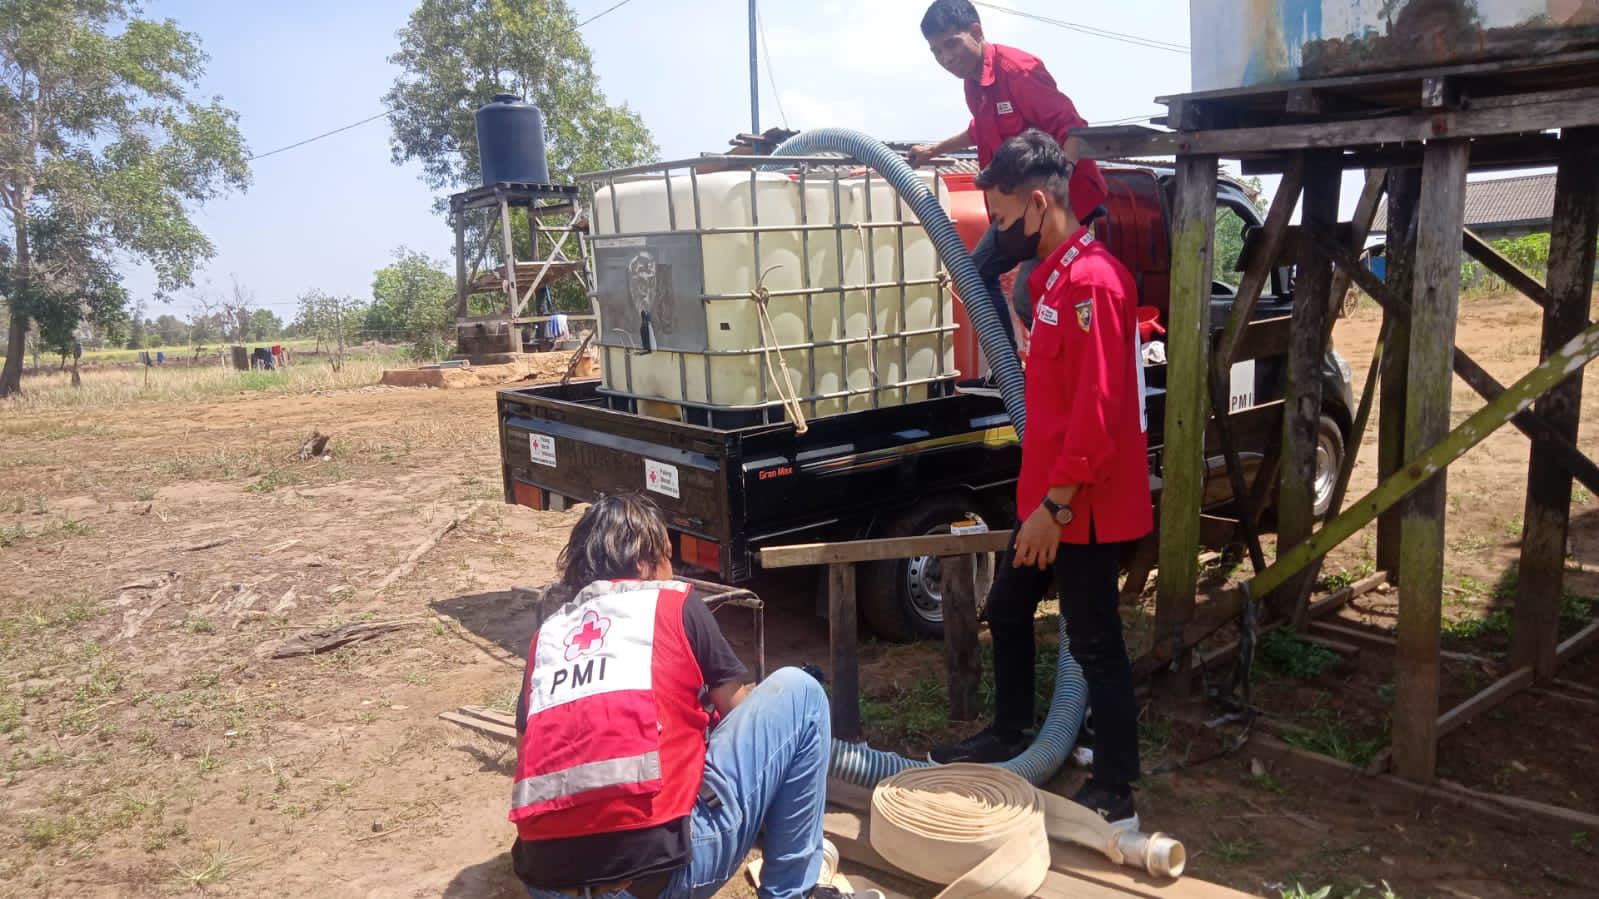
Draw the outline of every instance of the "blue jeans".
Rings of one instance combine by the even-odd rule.
[[[735,875],[764,829],[761,899],[793,899],[804,896],[815,886],[822,864],[822,825],[831,737],[828,700],[818,681],[797,668],[783,668],[770,675],[710,734],[703,780],[721,801],[715,809],[703,798],[697,800],[691,815],[692,848],[689,864],[674,875],[662,899],[701,899],[712,896]],[[528,892],[537,899],[563,899],[571,894],[530,888]],[[631,896],[625,892],[593,895],[598,899]]]

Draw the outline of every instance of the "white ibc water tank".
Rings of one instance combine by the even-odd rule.
[[[804,415],[813,417],[925,398],[933,381],[953,376],[952,308],[949,292],[938,284],[937,256],[925,231],[882,179],[810,173],[803,179],[777,172],[719,172],[695,175],[663,166],[659,172],[600,180],[593,192],[593,244],[606,390],[644,399],[724,409],[755,409],[778,405],[790,389],[780,373],[785,363]],[[769,325],[764,329],[753,294],[759,285],[769,292]]]

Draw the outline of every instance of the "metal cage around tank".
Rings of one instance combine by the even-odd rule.
[[[957,374],[952,365],[955,325],[948,277],[935,260],[931,277],[907,276],[907,232],[924,230],[913,212],[895,195],[893,216],[879,221],[873,208],[873,191],[887,186],[881,177],[853,160],[834,156],[707,155],[580,175],[591,220],[586,238],[594,271],[590,294],[600,314],[598,334],[607,380],[601,391],[613,407],[640,412],[639,401],[671,403],[686,422],[715,426],[734,426],[775,422],[909,402],[950,393]],[[709,345],[676,349],[678,399],[653,395],[635,382],[635,363],[642,354],[660,351],[619,325],[617,311],[628,300],[609,294],[601,268],[607,250],[690,235],[699,250],[690,284],[707,285],[705,237],[748,235],[752,270],[763,273],[746,291],[699,291],[675,300],[689,305],[689,314],[709,316],[712,305],[802,298],[805,333],[801,341],[780,343],[768,339],[740,348],[714,349]],[[747,170],[750,223],[727,226],[707,224],[700,185],[705,176]],[[625,230],[617,186],[659,178],[667,229]],[[764,288],[763,245],[779,235],[799,236],[800,286],[781,289]],[[754,403],[726,400],[712,372],[714,359],[760,357],[759,395]],[[761,174],[781,173],[794,183],[798,200],[798,222],[762,223]],[[930,338],[936,350],[935,370],[929,375],[911,378],[911,338]],[[934,299],[932,320],[923,327],[908,328],[911,289],[930,288]],[[864,334],[847,334],[846,297],[864,293],[869,326]],[[865,347],[872,382],[864,387],[850,385],[850,347]],[[856,283],[847,277],[846,242],[851,232],[859,236],[865,279]],[[839,333],[833,337],[816,334],[818,303],[838,303]],[[825,221],[813,220],[807,198],[818,181],[831,192],[830,214]],[[805,382],[786,397],[782,379],[788,358],[804,359]],[[821,389],[818,357],[837,354],[839,389]],[[826,283],[813,268],[813,251],[831,252],[839,283]],[[863,221],[846,221],[844,193],[858,187],[864,194]],[[898,331],[878,333],[882,304],[897,302]],[[886,243],[895,253],[891,272],[880,271],[878,252]],[[887,381],[881,375],[895,353],[901,378]],[[692,398],[690,389],[694,374],[704,377],[705,396]],[[931,185],[945,207],[943,178],[934,176]],[[681,203],[677,186],[687,181],[689,203]]]

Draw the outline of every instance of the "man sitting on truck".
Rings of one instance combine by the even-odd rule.
[[[1023,250],[1044,260],[1031,275],[1030,291],[1038,298],[1025,377],[1026,424],[1017,492],[1018,525],[1011,549],[997,567],[986,610],[993,641],[995,712],[992,726],[961,743],[934,749],[933,762],[998,762],[1018,755],[1028,745],[1024,732],[1034,724],[1034,619],[1038,603],[1054,581],[1073,657],[1085,673],[1095,728],[1093,774],[1073,798],[1118,826],[1138,827],[1130,785],[1139,775],[1136,703],[1118,606],[1118,568],[1129,543],[1150,533],[1153,523],[1136,322],[1136,289],[1130,272],[1080,223],[1069,201],[1070,159],[1050,135],[1032,129],[1005,142],[976,182],[986,192],[996,225],[1022,235]]]
[[[1002,142],[1033,127],[1055,137],[1074,166],[1070,187],[1070,203],[1078,220],[1086,223],[1107,197],[1106,183],[1093,160],[1080,160],[1080,142],[1068,132],[1086,125],[1072,101],[1060,91],[1041,60],[1021,50],[988,42],[976,9],[969,0],[933,0],[921,22],[921,29],[938,64],[964,82],[966,100],[973,117],[965,129],[938,144],[912,147],[908,162],[915,168],[938,156],[976,147],[979,167],[988,168]],[[1016,342],[1011,317],[999,285],[999,278],[1031,257],[1020,251],[1021,233],[1014,228],[1001,232],[994,223],[972,253],[994,309],[1012,344]],[[1024,269],[1018,276],[1012,300],[1025,328],[1033,325]]]
[[[816,886],[822,863],[822,822],[830,744],[829,707],[820,683],[797,668],[780,669],[752,690],[741,682],[746,673],[704,602],[690,597],[691,586],[674,580],[668,531],[658,506],[639,494],[604,497],[584,513],[559,557],[561,580],[531,641],[518,712],[519,754],[510,815],[519,833],[512,852],[514,869],[533,897],[708,897],[737,872],[763,829],[762,899],[841,896],[835,888]],[[708,736],[707,701],[723,719]]]

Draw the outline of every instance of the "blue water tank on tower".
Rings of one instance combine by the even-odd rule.
[[[501,182],[549,184],[542,113],[536,106],[524,102],[518,95],[503,93],[495,95],[491,102],[478,109],[475,115],[475,125],[479,148],[480,168],[484,186]]]

